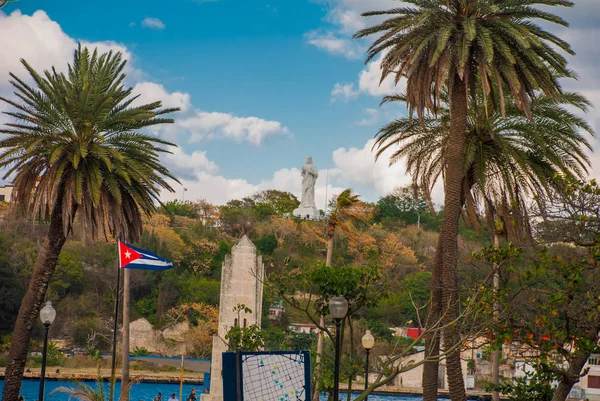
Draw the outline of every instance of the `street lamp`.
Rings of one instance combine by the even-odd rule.
[[[370,350],[374,347],[375,341],[374,337],[368,329],[363,337],[362,336],[361,342],[366,352],[365,375],[365,392],[368,388],[369,384],[368,376],[369,378],[369,358]],[[368,400],[368,394],[365,398],[365,400]]]
[[[56,315],[56,310],[52,306],[51,301],[47,301],[45,306],[40,310],[40,320],[45,325],[45,329],[42,358],[42,362],[39,393],[38,401],[44,401],[44,393],[45,373],[47,353],[48,336],[49,328],[55,319]]]
[[[340,359],[341,337],[340,328],[342,319],[344,319],[348,310],[348,301],[342,296],[333,296],[329,302],[329,310],[332,316],[335,320],[336,330],[335,362],[334,377],[334,386],[333,390],[334,394],[334,401],[339,401],[339,381]]]

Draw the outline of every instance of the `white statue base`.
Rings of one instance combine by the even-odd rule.
[[[318,210],[314,207],[304,207],[300,206],[300,207],[294,210],[293,213],[294,216],[303,219],[317,220],[320,218],[320,214]]]

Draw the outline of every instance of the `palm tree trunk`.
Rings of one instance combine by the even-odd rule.
[[[17,401],[19,396],[22,378],[32,331],[37,320],[49,283],[55,270],[60,252],[66,240],[66,235],[63,222],[62,200],[65,192],[60,188],[52,212],[51,222],[46,236],[43,241],[36,260],[33,273],[26,293],[21,304],[13,333],[13,340],[9,351],[8,362],[6,368],[2,401]]]
[[[466,397],[460,353],[460,338],[459,325],[453,323],[457,316],[458,296],[457,292],[458,224],[462,208],[462,184],[464,176],[464,155],[468,105],[466,84],[456,75],[453,81],[450,103],[451,118],[447,150],[445,172],[445,184],[444,217],[439,239],[441,244],[442,280],[442,320],[444,324],[443,338],[445,351],[455,347],[455,350],[447,355],[446,360],[449,394],[452,401],[465,401]]]
[[[440,347],[440,338],[441,334],[439,330],[441,313],[442,289],[442,284],[441,279],[442,275],[441,252],[441,241],[438,242],[434,263],[430,294],[430,306],[428,316],[426,323],[425,352],[425,362],[423,366],[423,374],[422,378],[423,392],[423,401],[437,401],[439,362],[438,358]]]
[[[317,348],[316,363],[317,367],[315,371],[315,377],[317,377],[321,370],[319,365],[323,351],[323,333],[319,332],[317,340]],[[328,244],[326,260],[326,266],[331,266],[332,260],[332,254],[334,241],[332,240],[334,239],[333,235],[328,235]],[[313,401],[319,401],[319,394],[318,381],[315,379],[314,386],[313,393],[312,397]],[[321,327],[324,327],[325,323],[323,315],[322,317],[321,315],[319,323]]]

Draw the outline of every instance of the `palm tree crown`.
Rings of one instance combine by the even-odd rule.
[[[515,105],[529,114],[529,97],[539,88],[548,95],[555,96],[561,91],[556,76],[571,76],[566,60],[556,49],[573,54],[569,44],[535,24],[534,20],[546,21],[564,26],[569,25],[562,18],[532,6],[543,5],[572,7],[573,3],[567,0],[405,0],[416,7],[400,7],[385,11],[367,12],[363,16],[390,16],[386,21],[358,32],[354,37],[361,38],[376,34],[380,35],[369,48],[367,62],[382,52],[382,81],[388,74],[394,74],[397,83],[403,76],[407,78],[407,102],[411,109],[417,111],[420,117],[426,108],[435,110],[443,87],[450,80],[448,87],[452,88],[451,80],[458,79],[465,82],[472,92],[476,83],[481,85],[484,94],[497,93],[502,109],[504,102],[504,91],[507,87],[513,95]]]
[[[479,107],[470,107],[468,117],[462,202],[471,212],[479,204],[519,204],[549,190],[557,174],[583,178],[590,163],[586,151],[592,149],[584,133],[595,134],[591,126],[571,110],[587,111],[591,104],[586,98],[576,93],[564,93],[555,99],[544,95],[533,98],[531,102],[532,120],[527,119],[518,109],[514,101],[508,97],[505,118],[497,112],[487,115],[483,100],[479,99]],[[414,185],[420,188],[429,202],[432,188],[443,176],[448,142],[450,119],[446,94],[443,90],[437,117],[427,114],[420,125],[408,118],[400,118],[386,125],[378,132],[375,144],[378,157],[390,147],[396,148],[389,159],[392,164],[404,159]],[[406,101],[403,95],[385,96],[382,103]]]
[[[165,178],[174,178],[159,160],[160,153],[167,151],[161,146],[173,144],[140,132],[142,128],[174,121],[160,116],[179,110],[175,108],[162,108],[160,102],[136,106],[137,96],[132,96],[132,89],[124,86],[126,62],[120,53],[99,54],[80,47],[74,52],[74,60],[67,73],[59,73],[55,69],[38,74],[25,60],[21,60],[37,87],[31,86],[11,72],[12,83],[18,100],[0,99],[17,109],[6,113],[17,121],[0,130],[6,137],[0,141],[0,167],[9,167],[5,177],[14,176],[14,198],[21,211],[48,218],[57,202],[62,208],[63,225],[67,231],[71,226],[75,213],[79,211],[91,228],[92,234],[114,235],[121,232],[125,238],[134,239],[142,232],[142,214],[150,214],[155,211],[160,189],[172,190]]]

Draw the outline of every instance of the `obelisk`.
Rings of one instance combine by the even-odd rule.
[[[255,324],[260,327],[261,322],[263,289],[264,267],[261,256],[257,256],[256,247],[245,234],[233,247],[231,254],[226,256],[222,265],[219,313],[218,336],[213,338],[213,344],[211,366],[210,394],[202,394],[202,401],[223,401],[222,364],[222,353],[228,351],[228,346],[225,341],[225,337],[229,329],[235,325],[245,327]],[[239,304],[243,304],[252,309],[251,313],[240,312],[238,321],[238,313],[233,310]]]

